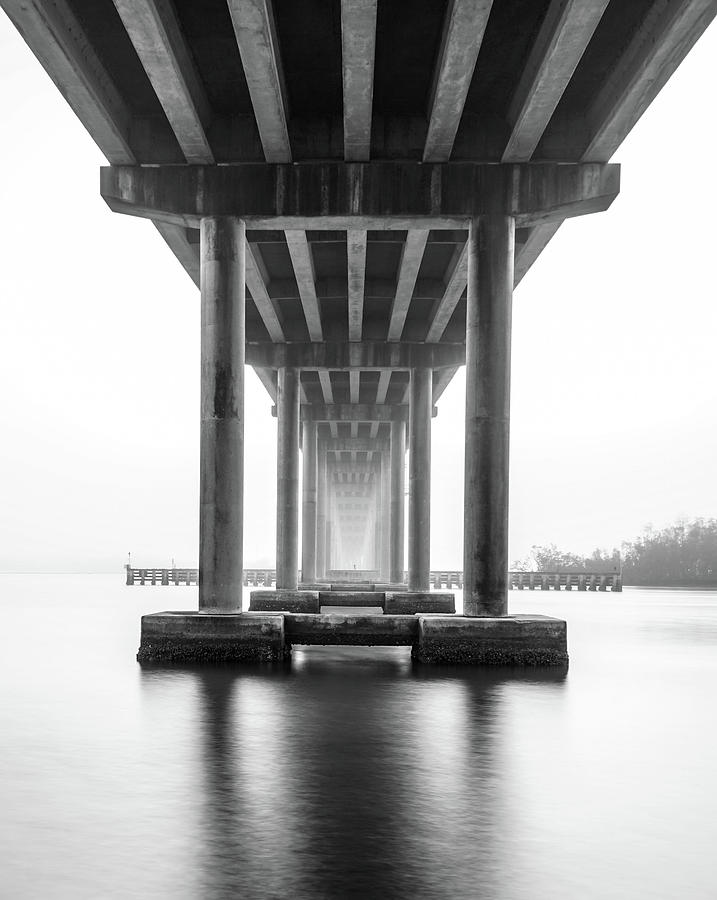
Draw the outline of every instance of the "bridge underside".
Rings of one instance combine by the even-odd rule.
[[[619,168],[607,162],[717,12],[717,0],[372,0],[0,0],[1,4],[111,164],[102,171],[101,193],[112,210],[151,219],[202,294],[200,611],[235,615],[242,602],[244,365],[252,364],[276,405],[278,421],[277,588],[288,591],[320,580],[331,570],[368,570],[388,584],[406,581],[410,592],[429,590],[431,427],[435,406],[459,366],[466,365],[464,612],[469,617],[506,617],[508,580],[508,471],[512,292],[565,219],[607,209],[619,190]],[[408,481],[408,557],[404,560],[404,492]]]

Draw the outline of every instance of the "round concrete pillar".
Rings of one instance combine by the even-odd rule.
[[[317,450],[317,516],[316,539],[316,575],[319,580],[325,578],[326,570],[326,527],[327,505],[327,487],[326,483],[327,455],[324,446],[319,444]]]
[[[408,589],[414,591],[428,591],[430,587],[430,489],[432,388],[432,370],[428,368],[415,368],[410,370],[410,394],[409,417],[410,446],[409,457]]]
[[[242,608],[244,374],[245,344],[245,225],[236,217],[206,217],[200,224],[201,355],[200,511],[199,532],[199,611],[234,612]]]
[[[277,588],[296,590],[298,586],[299,464],[299,425],[300,369],[291,367],[283,367],[278,370],[277,400],[278,438],[277,467]]]
[[[318,478],[317,461],[317,426],[315,422],[305,421],[302,426],[302,451],[303,467],[302,490],[303,497],[302,510],[302,581],[306,583],[316,582],[317,517],[317,482]]]
[[[388,581],[390,577],[391,520],[390,477],[390,459],[388,453],[383,453],[379,456],[381,461],[380,476],[381,506],[381,539],[380,576],[382,581]]]
[[[405,502],[404,498],[405,484],[405,422],[393,421],[391,425],[390,448],[390,554],[389,581],[394,584],[402,583],[404,578],[404,514]]]
[[[507,216],[485,216],[471,222],[469,231],[466,348],[465,490],[464,501],[464,614],[468,616],[502,616],[507,614],[508,559],[509,441],[511,330],[515,219]]]

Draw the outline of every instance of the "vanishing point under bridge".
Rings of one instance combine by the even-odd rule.
[[[151,219],[201,293],[201,414],[199,612],[145,616],[140,659],[244,659],[281,657],[297,642],[410,643],[423,661],[564,663],[567,658],[565,622],[508,614],[508,470],[512,291],[566,218],[605,211],[619,191],[619,167],[608,160],[717,12],[714,0],[221,0],[2,0],[2,6],[110,163],[101,173],[101,193],[112,211]],[[437,615],[446,599],[429,591],[431,428],[445,386],[466,365],[464,615]],[[241,612],[243,511],[244,365],[252,365],[275,403],[278,426],[276,590],[253,598],[253,612]],[[388,593],[402,594],[401,614],[369,617],[321,616],[318,597],[327,571],[354,568],[376,572]],[[407,523],[403,521],[406,456],[409,491]]]

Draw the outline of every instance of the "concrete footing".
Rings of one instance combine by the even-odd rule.
[[[381,592],[369,591],[323,591],[319,593],[320,606],[359,608],[364,607],[374,608],[379,607],[384,608],[385,594]]]
[[[405,614],[435,613],[450,614],[455,613],[455,597],[453,593],[422,592],[394,592],[386,591],[384,610],[386,614],[398,615]]]
[[[229,662],[270,662],[280,660],[291,654],[285,638],[283,617],[275,615],[233,614],[206,614],[195,612],[162,612],[141,617],[141,641],[137,657],[140,663],[167,662],[197,662],[206,663]]]
[[[567,665],[567,622],[546,616],[530,615],[500,617],[418,617],[418,636],[413,648],[413,658],[420,662],[462,665],[535,665],[539,666]]]
[[[452,615],[328,615],[284,612],[275,614],[249,613],[225,614],[205,614],[193,612],[163,612],[142,616],[141,642],[137,658],[141,663],[232,662],[280,661],[288,657],[294,644],[325,645],[411,646],[413,660],[421,663],[463,665],[564,666],[568,663],[566,625],[564,621],[543,616],[521,615],[496,618],[471,618]]]
[[[250,611],[307,613],[320,613],[319,591],[312,591],[276,589],[278,590],[259,590],[250,592]]]
[[[250,611],[275,612],[318,613],[321,607],[368,608],[382,608],[386,614],[407,615],[426,613],[451,614],[455,612],[455,600],[453,592],[419,592],[374,590],[372,586],[328,586],[324,591],[319,584],[311,586],[316,590],[262,590],[252,591],[250,595]]]

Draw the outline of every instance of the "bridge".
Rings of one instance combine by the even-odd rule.
[[[417,658],[464,661],[565,661],[565,623],[531,623],[524,644],[514,641],[518,619],[508,615],[508,470],[512,293],[566,218],[605,211],[619,192],[620,172],[609,159],[717,13],[715,0],[268,0],[0,0],[1,5],[109,161],[101,173],[101,194],[112,211],[151,220],[201,293],[200,614],[153,620],[143,639],[143,658],[205,658],[222,641],[221,654],[243,658],[279,654],[280,619],[241,613],[243,512],[244,366],[252,365],[275,402],[278,425],[276,593],[270,606],[312,604],[310,589],[331,569],[372,568],[396,587],[407,569],[407,590],[420,606],[430,588],[431,419],[457,367],[466,366],[464,616],[414,628]],[[403,499],[407,451],[409,495],[406,524]],[[273,636],[262,649],[261,626]]]

